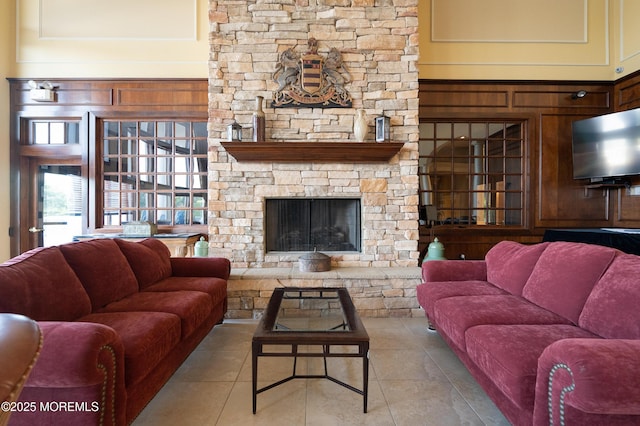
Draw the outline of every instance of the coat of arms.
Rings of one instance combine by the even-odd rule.
[[[311,107],[340,107],[351,108],[353,99],[343,85],[351,81],[351,76],[342,61],[342,55],[338,49],[332,47],[325,58],[318,53],[317,39],[311,38],[308,42],[309,50],[301,56],[290,47],[282,53],[272,79],[278,84],[271,106],[276,107],[306,106]]]

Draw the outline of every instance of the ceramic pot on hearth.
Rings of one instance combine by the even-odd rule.
[[[331,268],[331,259],[328,255],[314,251],[300,256],[299,261],[299,270],[302,272],[320,272],[329,271]]]

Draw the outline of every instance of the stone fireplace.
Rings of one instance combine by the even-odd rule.
[[[332,268],[380,268],[388,295],[398,296],[397,289],[390,293],[389,268],[418,268],[418,71],[417,0],[210,0],[209,117],[209,228],[210,253],[229,258],[235,271],[256,271],[250,274],[282,273],[296,267],[300,252],[266,251],[266,200],[278,198],[343,198],[360,199],[360,246],[358,250],[332,253]],[[250,126],[257,96],[265,97],[266,140],[282,142],[285,151],[287,141],[354,143],[353,127],[356,110],[365,109],[369,128],[368,141],[374,141],[373,122],[375,117],[383,114],[391,118],[391,139],[405,144],[390,160],[364,163],[350,161],[347,156],[340,162],[316,161],[237,161],[221,144],[226,138],[226,127],[235,120],[244,128],[244,140],[250,140]],[[313,107],[270,108],[271,100],[278,85],[272,78],[281,53],[287,49],[305,50],[309,38],[316,38],[321,56],[333,48],[338,49],[352,79],[344,85],[353,98],[353,108],[321,108]],[[255,295],[281,284],[274,282],[262,287],[265,281],[263,276],[261,285],[242,283],[242,291],[258,291],[240,303],[247,309],[257,309]],[[387,309],[384,305],[376,305],[376,311]]]
[[[417,143],[418,139],[417,0],[285,0],[276,2],[264,0],[210,1],[210,114],[209,215],[211,251],[230,258],[236,267],[280,267],[293,265],[297,258],[286,254],[269,254],[265,248],[265,199],[279,197],[356,197],[362,199],[362,246],[359,253],[337,255],[331,261],[338,266],[417,266],[418,214]],[[244,127],[249,127],[257,95],[265,97],[266,139],[281,141],[354,141],[353,122],[356,109],[364,108],[371,128],[368,139],[373,141],[373,118],[384,113],[391,118],[391,139],[406,143],[401,151],[388,162],[357,164],[346,158],[341,163],[237,162],[219,143],[226,138],[226,126],[235,120]],[[353,97],[353,108],[267,108],[277,86],[272,78],[280,53],[288,48],[305,49],[310,36],[317,39],[319,54],[337,47],[353,80],[345,85]]]

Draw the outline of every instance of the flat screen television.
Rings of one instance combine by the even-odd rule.
[[[576,121],[572,122],[572,145],[573,175],[574,179],[590,179],[595,182],[613,178],[640,174],[640,108]]]

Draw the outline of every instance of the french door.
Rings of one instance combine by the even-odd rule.
[[[30,180],[29,221],[24,226],[28,234],[28,249],[38,247],[46,247],[71,242],[75,236],[82,235],[86,227],[83,214],[84,184],[81,171],[81,165],[70,161],[52,163],[44,158],[31,161],[30,172]]]
[[[86,157],[87,137],[87,129],[86,118],[46,117],[29,118],[23,117],[20,121],[20,141],[17,161],[19,172],[16,186],[18,193],[16,214],[17,220],[13,221],[14,236],[18,242],[19,253],[38,247],[57,245],[73,241],[74,237],[84,234],[88,228],[87,217],[88,198]]]

